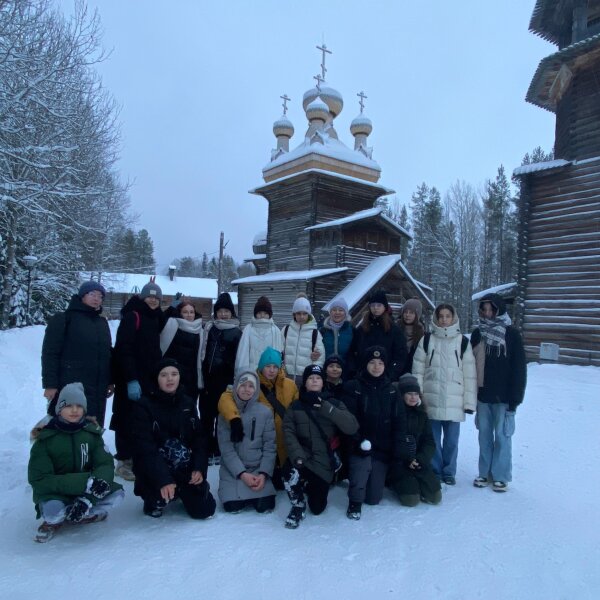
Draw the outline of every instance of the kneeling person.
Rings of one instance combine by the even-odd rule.
[[[114,464],[112,455],[106,450],[102,436],[103,429],[91,420],[86,419],[87,403],[82,382],[69,383],[61,390],[55,410],[56,415],[40,430],[34,430],[31,435],[35,440],[31,451],[28,469],[28,480],[33,489],[33,498],[38,516],[44,519],[34,540],[45,543],[64,522],[76,524],[90,523],[106,519],[108,510],[119,502],[124,495],[122,486],[114,482]]]

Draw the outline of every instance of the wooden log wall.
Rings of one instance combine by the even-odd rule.
[[[533,173],[523,177],[522,197],[519,212],[521,227],[519,238],[519,272],[516,322],[522,329],[528,357],[533,360],[539,359],[539,343],[550,342],[560,345],[560,363],[600,365],[600,157],[554,171]]]

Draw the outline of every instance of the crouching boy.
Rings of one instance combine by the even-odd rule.
[[[102,436],[103,429],[94,422],[86,419],[87,403],[82,382],[67,384],[60,393],[55,411],[56,415],[41,429],[32,431],[34,442],[31,450],[28,471],[28,480],[33,489],[33,497],[38,517],[44,518],[34,539],[39,542],[45,542],[52,538],[55,531],[64,523],[82,524],[105,520],[108,510],[121,501],[124,495],[122,486],[113,481],[114,469],[113,457],[105,448]]]

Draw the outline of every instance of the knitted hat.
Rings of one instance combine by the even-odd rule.
[[[368,362],[374,359],[378,359],[382,360],[387,365],[387,354],[386,349],[382,346],[373,346],[368,348],[363,352],[362,357],[362,363],[365,367],[368,363]]]
[[[338,355],[336,354],[331,354],[325,361],[323,368],[324,368],[325,372],[327,371],[327,367],[331,364],[338,364],[343,370],[344,366],[344,362],[342,358]]]
[[[409,373],[402,375],[398,381],[398,386],[400,394],[404,394],[410,392],[415,392],[420,393],[420,389],[417,378],[413,375]]]
[[[230,294],[227,292],[223,292],[225,293],[220,294],[216,301],[214,306],[213,313],[215,320],[217,317],[217,313],[219,309],[227,309],[232,313],[232,317],[236,317],[234,306]]]
[[[97,281],[90,280],[82,283],[78,290],[78,294],[81,299],[87,294],[94,291],[99,291],[104,299],[106,293],[105,288]]]
[[[312,364],[307,366],[304,370],[302,378],[302,384],[305,388],[307,379],[312,375],[318,375],[325,382],[325,376],[323,368],[319,365],[315,364]]]
[[[159,301],[162,300],[162,291],[160,287],[156,283],[152,282],[148,282],[148,283],[144,285],[142,289],[139,297],[143,300],[149,297],[156,297]]]
[[[156,381],[161,371],[165,368],[169,367],[173,367],[177,369],[181,373],[181,368],[179,364],[175,359],[171,358],[163,358],[156,363],[154,373]]]
[[[237,377],[235,384],[235,391],[243,384],[250,381],[253,385],[255,390],[258,390],[258,381],[257,377],[254,373],[250,372],[243,372]]]
[[[340,308],[344,310],[347,315],[349,311],[347,301],[342,297],[337,297],[331,302],[329,307],[329,311],[330,313],[332,309],[336,308]]]
[[[258,299],[254,307],[254,316],[255,318],[258,312],[265,312],[269,314],[269,318],[272,318],[273,312],[272,305],[269,299],[265,296],[258,297]]]
[[[282,356],[280,352],[272,347],[268,346],[263,352],[260,357],[257,369],[260,373],[266,365],[274,365],[280,368],[282,364]]]
[[[369,304],[378,303],[384,305],[386,309],[389,308],[387,297],[385,292],[382,288],[372,293],[369,298]]]
[[[401,310],[401,314],[403,314],[405,310],[410,310],[416,313],[416,319],[418,320],[421,318],[423,309],[422,303],[417,299],[408,299],[403,305]]]
[[[293,314],[300,312],[305,312],[311,315],[311,306],[307,298],[304,295],[297,297],[293,304],[292,311]]]
[[[87,401],[83,385],[80,381],[68,384],[63,387],[59,395],[55,410],[56,415],[59,415],[62,409],[70,405],[76,405],[81,406],[87,413]]]

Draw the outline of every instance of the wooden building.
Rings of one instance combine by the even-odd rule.
[[[526,100],[556,114],[555,161],[522,166],[513,173],[521,180],[518,284],[516,319],[522,330],[529,359],[539,359],[551,346],[562,363],[600,365],[600,0],[537,0],[529,29],[558,46],[558,51],[542,60],[529,87]]]
[[[264,184],[249,192],[265,198],[269,204],[267,233],[255,237],[253,248],[255,255],[248,259],[257,269],[257,275],[237,280],[241,321],[246,322],[252,317],[254,304],[261,295],[269,297],[273,305],[275,322],[282,325],[290,320],[293,301],[300,292],[307,294],[316,317],[336,295],[343,295],[348,302],[352,316],[356,317],[365,305],[367,296],[375,288],[385,288],[391,303],[399,306],[408,298],[419,297],[428,311],[433,308],[423,285],[414,280],[401,262],[400,251],[403,239],[410,239],[410,234],[374,206],[377,199],[394,192],[378,183],[382,169],[372,158],[372,149],[366,145],[373,126],[363,112],[365,95],[360,92],[360,114],[352,121],[350,129],[355,140],[353,149],[341,143],[333,122],[344,106],[341,93],[324,83],[324,60],[321,77],[317,77],[317,86],[304,93],[303,106],[309,124],[302,143],[290,151],[288,143],[295,130],[286,115],[288,98],[284,95],[284,114],[273,126],[278,145],[263,171]]]

